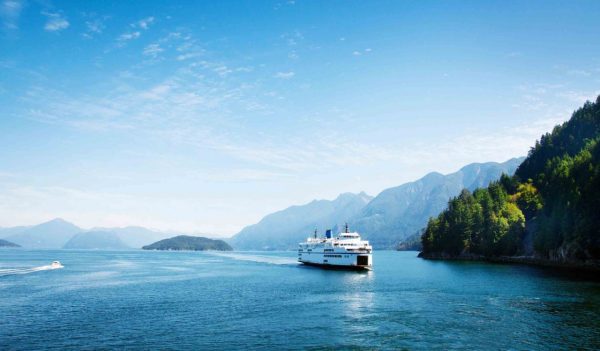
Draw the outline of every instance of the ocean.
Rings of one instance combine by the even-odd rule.
[[[353,350],[406,349],[410,350],[489,349],[539,350],[600,348],[600,281],[558,271],[527,266],[464,262],[425,261],[416,257],[416,252],[375,251],[373,256],[374,270],[370,272],[332,271],[296,264],[296,252],[186,252],[40,250],[4,249],[0,252],[0,350],[130,349],[193,350]],[[53,260],[62,261],[63,269],[48,269]]]

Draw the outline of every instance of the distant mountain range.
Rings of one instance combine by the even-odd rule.
[[[62,248],[73,249],[116,249],[139,248],[143,246],[174,235],[173,233],[153,231],[142,227],[104,228],[94,228],[88,231],[62,219],[58,218],[35,226],[23,226],[7,228],[0,228],[0,237],[25,248],[44,249],[58,249]]]
[[[245,227],[241,232],[233,236],[229,241],[236,249],[249,250],[280,249],[293,249],[317,228],[322,232],[326,229],[333,228],[335,233],[343,223],[348,222],[352,230],[356,230],[376,248],[395,248],[404,239],[416,233],[426,225],[429,218],[438,214],[445,208],[449,199],[459,194],[463,188],[473,189],[486,186],[491,181],[499,179],[503,173],[512,175],[524,158],[514,158],[503,163],[490,162],[470,164],[451,174],[430,173],[419,180],[384,190],[373,199],[364,193],[356,194],[346,193],[333,200],[315,200],[305,205],[293,206],[266,216],[259,223]]]
[[[5,239],[26,248],[43,249],[61,248],[76,234],[83,231],[82,229],[62,219],[54,219],[54,220],[30,227],[20,227],[24,229],[5,237]]]
[[[232,247],[222,240],[217,240],[200,237],[182,235],[171,238],[164,239],[152,244],[143,247],[144,250],[171,250],[202,251],[210,250],[223,251],[233,251]]]
[[[362,192],[358,194],[346,193],[339,195],[335,200],[315,200],[305,205],[293,206],[266,216],[258,223],[248,226],[227,241],[235,248],[245,250],[264,250],[293,249],[317,228],[321,233],[330,228],[336,232],[346,221],[352,229],[359,232],[377,248],[395,248],[408,237],[415,234],[425,226],[429,218],[438,215],[445,207],[450,198],[458,195],[463,188],[471,190],[488,185],[490,181],[499,179],[502,173],[512,175],[524,158],[515,158],[502,163],[475,163],[464,167],[457,172],[446,175],[433,172],[418,180],[385,190],[374,198]],[[46,249],[116,249],[139,248],[175,235],[174,233],[159,232],[140,227],[110,228],[94,228],[88,231],[80,228],[62,219],[55,219],[38,225],[7,228],[0,228],[0,237],[25,248]]]
[[[358,194],[346,193],[340,195],[334,200],[315,200],[305,205],[293,206],[266,216],[259,223],[245,227],[242,231],[230,239],[230,243],[237,249],[254,250],[269,250],[294,248],[317,228],[322,231],[338,223],[342,223],[357,214],[373,198],[363,192]]]
[[[524,158],[514,158],[502,163],[491,162],[470,164],[453,173],[445,175],[435,172],[430,173],[419,180],[384,190],[378,195],[355,216],[347,221],[352,229],[357,231],[366,237],[375,248],[395,248],[400,241],[414,234],[425,226],[429,218],[437,215],[446,208],[449,199],[459,194],[462,189],[466,188],[472,191],[477,188],[486,186],[492,181],[499,179],[503,173],[510,175],[514,173]]]
[[[63,247],[65,249],[86,249],[109,250],[122,250],[131,248],[122,241],[118,233],[107,231],[89,231],[79,233],[72,237]]]

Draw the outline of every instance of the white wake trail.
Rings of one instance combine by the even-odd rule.
[[[0,277],[3,276],[12,275],[27,274],[42,271],[64,268],[61,264],[61,266],[53,265],[45,265],[43,266],[27,268],[20,268],[4,269],[0,269]]]
[[[293,258],[287,257],[265,256],[251,254],[237,253],[221,253],[211,252],[212,255],[229,258],[236,260],[256,262],[260,263],[264,263],[278,265],[296,265],[299,263]]]

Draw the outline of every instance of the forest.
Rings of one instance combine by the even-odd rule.
[[[450,200],[446,209],[436,217],[430,219],[422,235],[423,257],[438,255],[446,257],[471,256],[495,257],[504,256],[530,256],[561,261],[600,260],[600,95],[595,102],[586,102],[584,106],[575,111],[569,120],[541,137],[530,150],[527,157],[512,177],[505,175],[485,188],[476,189],[472,193],[465,189],[460,195]]]

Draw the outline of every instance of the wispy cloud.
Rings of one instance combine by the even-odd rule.
[[[295,72],[291,71],[287,71],[289,72],[277,72],[275,75],[276,78],[283,79],[290,79],[294,77],[295,76]]]
[[[570,75],[582,77],[587,77],[591,76],[591,72],[581,69],[573,69],[566,72]]]
[[[117,39],[118,41],[123,42],[133,40],[139,38],[141,34],[139,31],[134,31],[136,32],[130,32],[121,34]]]
[[[51,32],[55,32],[63,30],[69,27],[70,24],[63,14],[59,12],[53,12],[43,11],[42,14],[48,18],[44,26],[44,30]]]
[[[154,23],[155,20],[154,17],[148,17],[135,22],[129,25],[135,30],[126,32],[122,34],[117,37],[117,42],[118,42],[117,46],[122,47],[127,43],[125,42],[131,41],[137,39],[141,36],[142,32],[149,29],[150,25]]]
[[[155,18],[151,16],[140,20],[130,25],[134,28],[139,28],[145,30],[146,30],[154,23],[155,19]]]
[[[355,56],[362,56],[363,54],[367,54],[372,52],[372,49],[370,48],[365,48],[365,49],[358,51],[360,50],[356,50],[351,53]]]
[[[149,56],[156,58],[158,55],[159,54],[165,50],[159,46],[161,45],[159,44],[155,43],[149,45],[144,48],[143,53],[144,55]]]
[[[23,6],[23,2],[19,0],[4,0],[0,6],[0,19],[1,17],[5,29],[13,30],[18,29],[18,22]]]
[[[82,36],[86,38],[90,39],[97,35],[102,34],[106,27],[104,22],[109,17],[105,16],[101,18],[98,18],[93,14],[89,15],[84,16],[91,18],[85,22],[86,29]]]
[[[513,51],[514,52],[510,52],[505,55],[506,57],[511,58],[516,58],[521,57],[524,55],[521,52]]]

